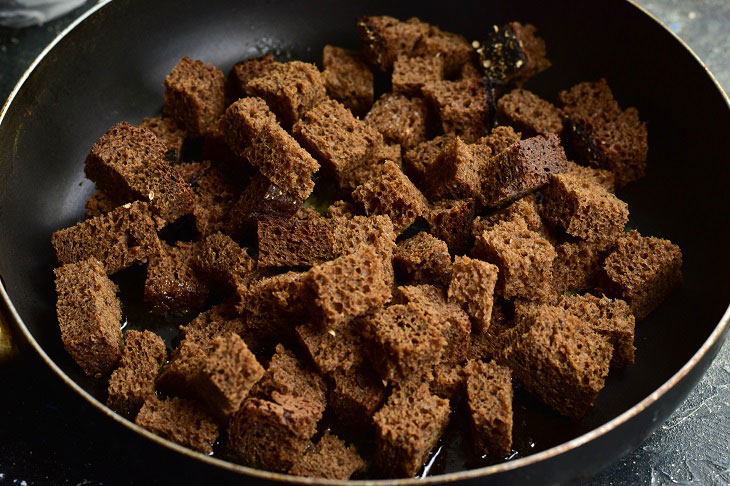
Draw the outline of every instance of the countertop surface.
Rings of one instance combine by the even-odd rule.
[[[215,482],[216,471],[189,466],[177,456],[145,441],[134,440],[133,434],[111,423],[73,394],[34,356],[24,356],[13,364],[0,365],[0,484],[127,484]],[[726,343],[702,380],[671,418],[665,423],[638,448],[591,479],[580,483],[586,485],[683,484],[730,484],[730,344]],[[706,64],[726,91],[730,90],[730,0],[641,0],[637,2],[649,10],[683,39]],[[41,26],[19,30],[0,27],[0,99],[4,100],[24,71],[43,48],[75,18],[96,2],[88,2],[66,16]],[[155,457],[154,466],[145,461],[151,454]]]

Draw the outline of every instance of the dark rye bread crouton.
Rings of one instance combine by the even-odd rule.
[[[296,336],[308,356],[319,372],[323,374],[330,374],[337,370],[348,371],[354,366],[358,365],[362,359],[361,339],[358,320],[354,319],[338,328],[337,330],[316,328],[312,326],[304,325],[297,326],[295,330]]]
[[[432,284],[444,286],[448,284],[451,274],[452,261],[446,243],[425,232],[421,232],[414,236],[401,241],[394,252],[393,263],[396,274],[402,281],[415,284]]]
[[[150,130],[156,136],[158,140],[164,144],[167,149],[166,158],[174,160],[179,160],[183,144],[187,135],[185,128],[181,126],[172,118],[159,115],[158,116],[145,118],[139,123],[139,127]],[[169,152],[174,150],[174,153]]]
[[[312,176],[319,168],[319,164],[280,126],[264,101],[257,98],[242,98],[228,107],[222,120],[221,125],[226,141],[233,151],[244,157],[270,181],[283,191],[303,201],[312,191],[314,187]]]
[[[617,240],[614,249],[606,258],[603,264],[603,275],[600,287],[607,295],[625,300],[630,306],[637,321],[641,321],[655,309],[667,296],[670,292],[682,284],[682,253],[680,248],[669,240],[652,237],[644,237],[634,230],[626,233]]]
[[[382,135],[373,127],[355,117],[346,107],[334,100],[329,100],[321,103],[305,113],[292,129],[293,136],[311,153],[329,169],[333,172],[342,187],[352,189],[364,181],[356,182],[356,173],[364,166],[372,165],[375,161],[377,152],[384,144]]]
[[[501,26],[494,25],[483,42],[479,43],[475,47],[485,74],[489,78],[501,84],[513,83],[518,86],[522,86],[528,79],[550,67],[551,63],[546,57],[546,51],[545,42],[536,33],[536,28],[530,24],[521,24],[517,22],[511,22]]]
[[[476,206],[473,200],[469,199],[462,200],[446,200],[437,202],[431,205],[425,217],[429,225],[429,232],[434,236],[447,244],[449,251],[452,255],[462,255],[469,250],[471,229],[471,223],[474,217]]]
[[[212,65],[207,65],[200,61],[188,59],[185,55],[166,77],[163,99],[163,111],[165,115],[174,119],[193,137],[201,136],[210,128],[225,109],[224,98],[224,89],[225,81],[224,76],[220,69]]]
[[[448,425],[450,412],[449,401],[431,394],[427,384],[413,384],[396,388],[388,398],[387,402],[374,416],[376,430],[375,461],[382,472],[394,477],[413,477],[420,471],[429,453],[435,446]]]
[[[277,63],[271,53],[260,56],[240,61],[232,66],[227,78],[225,87],[226,95],[226,105],[229,105],[237,100],[246,96],[246,86],[248,82],[269,72]]]
[[[454,261],[451,281],[448,288],[448,302],[458,304],[469,316],[474,324],[474,332],[483,332],[490,326],[495,287],[497,283],[499,270],[496,266],[484,261],[474,259],[464,256],[457,256]]]
[[[602,245],[580,240],[563,242],[555,246],[556,256],[553,265],[553,288],[558,295],[568,292],[578,292],[595,288],[599,283],[602,262],[608,250],[604,249]]]
[[[168,394],[195,397],[195,383],[200,374],[207,356],[213,345],[213,342],[217,337],[240,333],[243,329],[243,322],[234,316],[226,306],[218,305],[202,313],[186,326],[180,326],[182,337],[180,344],[174,351],[169,361],[164,367],[156,381],[158,388]]]
[[[619,299],[611,299],[604,296],[600,298],[589,294],[583,295],[561,296],[556,304],[557,307],[564,309],[579,318],[588,325],[596,332],[608,338],[613,346],[613,357],[611,363],[612,368],[621,368],[634,363],[635,355],[634,339],[635,331],[635,319],[627,303]]]
[[[320,72],[315,65],[298,61],[293,61],[284,63],[276,63],[259,76],[249,81],[246,86],[246,92],[251,96],[256,96],[266,101],[270,108],[277,116],[283,126],[288,129],[307,111],[325,99],[327,95],[323,79]]]
[[[410,57],[403,55],[399,55],[394,64],[391,83],[393,92],[409,96],[420,96],[422,87],[429,82],[435,82],[443,80],[444,74],[444,58],[435,56],[431,57]]]
[[[527,390],[557,412],[570,418],[579,419],[591,408],[599,392],[603,389],[612,356],[613,347],[607,338],[597,333],[579,318],[564,309],[551,306],[539,306],[529,317],[530,321],[525,331],[505,352],[505,362],[511,369],[513,374]]]
[[[368,181],[357,187],[353,192],[352,197],[363,206],[367,215],[388,215],[393,223],[395,231],[399,234],[407,228],[420,216],[424,215],[428,209],[428,204],[426,199],[423,195],[400,169],[392,161],[385,161]]]
[[[102,191],[96,190],[88,199],[85,205],[84,219],[89,219],[106,214],[124,203],[120,203],[110,197]]]
[[[543,217],[552,224],[561,227],[567,234],[587,241],[609,245],[622,234],[629,217],[628,205],[609,192],[602,186],[589,179],[582,178],[566,174],[554,174],[543,192],[544,200],[541,208]]]
[[[326,262],[334,258],[335,242],[330,222],[321,217],[300,218],[296,216],[288,219],[280,218],[268,218],[259,220],[257,234],[258,250],[257,267],[262,268],[273,268],[311,266]]]
[[[444,323],[443,334],[446,344],[441,360],[440,365],[444,365],[447,370],[455,365],[463,363],[466,359],[466,354],[469,346],[472,327],[468,315],[456,304],[447,301],[446,292],[440,288],[430,285],[418,285],[414,286],[399,286],[394,293],[394,304],[405,304],[412,303],[431,307],[441,314],[441,319]],[[437,378],[440,371],[444,371],[437,366],[436,372]]]
[[[340,256],[349,254],[358,249],[361,244],[371,245],[381,257],[388,262],[392,259],[392,255],[396,245],[395,241],[397,236],[391,219],[384,215],[376,215],[372,216],[333,217],[333,227],[336,243],[336,254]]]
[[[492,362],[488,363],[482,361],[470,360],[465,367],[467,404],[469,411],[472,427],[472,435],[476,453],[480,456],[486,455],[503,457],[510,454],[512,447],[513,412],[512,407],[513,394],[510,369]]]
[[[566,174],[591,180],[605,188],[609,192],[614,193],[616,189],[616,179],[614,173],[608,170],[579,165],[572,161],[568,161],[568,167]]]
[[[472,58],[473,52],[472,46],[463,36],[449,32],[444,31],[430,24],[426,35],[420,38],[415,47],[412,55],[421,57],[442,59],[444,64],[444,75],[453,78],[461,71],[462,66],[470,62]]]
[[[327,216],[334,219],[337,218],[351,218],[355,216],[360,215],[358,206],[354,202],[346,200],[337,200],[330,205],[327,209]]]
[[[116,296],[117,287],[106,275],[104,268],[94,257],[74,263],[67,264],[54,270],[57,299],[56,308],[62,341],[66,350],[87,375],[94,377],[101,377],[109,374],[114,368],[122,355],[123,341],[120,328],[122,317],[120,303]]]
[[[195,269],[199,274],[221,286],[229,290],[233,290],[244,284],[251,279],[251,275],[255,267],[255,262],[248,254],[245,248],[240,247],[236,242],[226,235],[218,232],[208,236],[200,242],[198,250],[192,263]]]
[[[423,381],[427,382],[432,379],[434,366],[440,361],[447,344],[444,334],[445,325],[438,310],[432,306],[411,302],[407,304],[391,305],[363,319],[363,331],[366,338],[371,344],[370,357],[381,377],[389,382],[402,383]]]
[[[151,312],[156,313],[196,312],[202,308],[208,296],[208,287],[204,281],[200,279],[194,270],[193,265],[198,249],[198,245],[194,243],[178,241],[173,247],[161,241],[162,251],[158,254],[150,256],[148,261],[143,300],[148,305]]]
[[[151,397],[144,403],[135,420],[136,424],[163,438],[205,454],[211,454],[213,445],[218,438],[219,432],[219,427],[195,402],[175,397],[162,401],[155,397]]]
[[[374,77],[362,54],[354,51],[326,44],[323,49],[322,60],[323,71],[322,76],[327,93],[332,98],[340,102],[358,116],[365,115],[372,105],[374,97]]]
[[[223,171],[207,162],[182,163],[175,167],[190,185],[194,194],[195,205],[192,212],[195,222],[195,227],[199,237],[204,237],[223,229],[228,219],[228,214],[234,204],[238,200],[240,192],[236,184]]]
[[[253,387],[264,375],[264,370],[241,337],[234,333],[229,333],[214,338],[210,343],[209,349],[194,380],[195,393],[215,417],[222,419],[229,417],[236,412]]]
[[[51,238],[59,263],[63,264],[79,262],[92,257],[100,261],[109,275],[137,263],[145,263],[150,255],[160,254],[161,248],[154,220],[150,217],[147,203],[135,202],[123,205],[106,214],[79,223],[72,227],[56,231]]]
[[[333,386],[330,392],[328,400],[328,407],[334,414],[340,422],[358,431],[368,430],[373,424],[372,420],[373,416],[383,403],[386,397],[386,386],[383,381],[366,362],[347,371],[337,370],[332,373]]]
[[[489,160],[482,170],[482,185],[484,189],[484,202],[486,206],[491,207],[501,206],[538,189],[548,183],[551,174],[564,173],[567,169],[567,159],[558,136],[552,134],[546,137],[538,136],[520,141],[512,145],[505,151]]]
[[[488,362],[492,360],[501,360],[503,351],[509,347],[520,335],[524,326],[517,326],[513,320],[509,319],[505,312],[503,304],[495,303],[493,307],[490,326],[483,333],[476,332],[472,333],[468,349],[466,353],[467,359]]]
[[[327,385],[321,376],[309,370],[293,353],[278,344],[263,377],[255,386],[251,392],[253,396],[262,397],[283,404],[284,397],[290,397],[302,400],[308,404],[314,413],[315,422],[319,420],[326,406]]]
[[[193,196],[192,191],[179,174],[164,159],[166,148],[151,131],[133,126],[125,122],[117,124],[108,131],[94,144],[85,162],[85,173],[88,178],[96,183],[97,188],[103,191],[113,199],[122,200],[141,200],[147,202],[152,212],[171,222],[193,210]]]
[[[621,110],[604,78],[597,82],[589,82],[581,83],[559,94],[559,98],[566,121],[566,138],[570,145],[578,162],[582,164],[610,170],[616,176],[616,185],[620,187],[643,176],[645,171],[648,148],[646,124],[639,119],[639,114],[636,108]]]
[[[515,143],[520,141],[521,137],[521,132],[516,131],[512,126],[495,126],[491,131],[490,134],[479,139],[477,143],[489,147],[492,155],[497,155],[505,151]]]
[[[389,16],[367,16],[360,18],[357,22],[357,27],[360,39],[363,45],[364,53],[372,65],[383,71],[390,70],[399,55],[412,55],[417,45],[423,36],[427,35],[429,29],[428,25],[415,18],[405,22]]]
[[[230,454],[249,467],[277,472],[287,472],[300,460],[316,430],[316,425],[320,415],[310,402],[303,399],[290,396],[284,396],[277,402],[254,398],[246,400],[239,411],[231,420],[227,429],[227,441],[226,446]]]
[[[124,335],[125,344],[119,366],[110,376],[107,392],[107,406],[125,415],[135,416],[145,401],[155,396],[155,380],[167,357],[165,344],[161,337],[149,331],[141,331],[129,330]]]
[[[553,237],[550,231],[543,222],[540,213],[540,207],[535,194],[530,194],[521,198],[507,206],[482,216],[476,217],[472,223],[472,233],[475,238],[479,236],[485,231],[490,229],[500,222],[507,221],[520,224],[532,231],[536,232],[552,243]]]
[[[328,430],[314,447],[308,449],[305,453],[291,468],[288,473],[295,476],[330,479],[348,480],[356,471],[364,470],[367,465],[358,453],[354,445],[347,446],[346,443]]]
[[[306,315],[305,305],[309,305],[309,299],[304,299],[305,292],[304,279],[305,273],[291,271],[286,273],[260,279],[251,283],[247,282],[237,288],[236,292],[239,297],[238,310],[245,318],[265,318],[273,330],[296,319]]]
[[[491,86],[487,80],[480,78],[470,78],[454,81],[435,81],[426,83],[422,88],[423,95],[438,114],[443,133],[457,135],[469,142],[473,142],[487,134],[491,125],[491,120],[494,114],[494,96]]]
[[[302,285],[304,292],[311,300],[308,304],[314,322],[327,329],[336,329],[356,317],[366,313],[386,303],[391,297],[391,290],[388,284],[386,262],[373,246],[364,244],[351,253],[314,267],[302,276]]]
[[[454,135],[442,135],[421,143],[406,151],[403,157],[403,161],[404,171],[417,186],[423,188],[427,178],[432,169],[433,164],[436,163],[443,150],[452,143],[455,137]]]
[[[510,125],[521,132],[527,137],[539,135],[547,135],[551,133],[561,135],[563,124],[560,110],[551,103],[526,90],[516,89],[499,98],[497,102],[497,121],[503,125]]]
[[[284,190],[260,174],[255,174],[248,185],[244,189],[237,200],[230,209],[224,227],[225,233],[245,241],[251,233],[257,231],[257,221],[266,217],[282,217],[287,218],[292,216],[302,207],[304,200],[299,195]]]
[[[406,150],[426,140],[428,122],[427,118],[428,112],[425,102],[420,98],[409,98],[399,94],[385,93],[376,101],[363,120],[376,128],[383,136],[387,144],[399,144]]]
[[[553,300],[555,296],[552,286],[552,268],[556,255],[555,249],[547,240],[535,232],[518,223],[510,222],[501,222],[481,234],[476,240],[472,255],[496,265],[499,270],[496,292],[507,299],[520,298],[545,302]]]

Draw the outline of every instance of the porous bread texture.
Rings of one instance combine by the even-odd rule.
[[[552,286],[552,266],[557,254],[550,242],[535,232],[518,223],[505,221],[482,233],[477,239],[472,254],[476,257],[494,264],[499,268],[497,287],[497,293],[507,299],[520,298],[545,302],[553,300],[555,296]]]
[[[627,303],[619,299],[611,299],[604,296],[600,298],[590,294],[581,295],[561,296],[555,306],[562,308],[578,317],[586,323],[596,332],[607,337],[612,344],[614,349],[611,364],[612,368],[621,368],[634,363],[635,357],[634,337],[635,331],[635,319]]]
[[[323,263],[332,259],[335,254],[335,241],[330,222],[320,216],[303,218],[267,218],[259,220],[257,233],[258,251],[257,266],[260,268],[307,267]]]
[[[382,135],[387,144],[398,144],[407,150],[426,140],[428,123],[428,109],[422,98],[409,98],[400,94],[386,93],[377,100],[365,117],[364,121],[376,128]]]
[[[367,172],[378,163],[384,144],[382,134],[372,126],[356,118],[346,107],[334,100],[329,100],[321,103],[305,113],[292,129],[293,136],[335,175],[341,187],[352,190],[362,182],[362,173]]]
[[[76,263],[93,257],[102,263],[107,274],[111,274],[137,263],[145,263],[150,255],[160,254],[161,247],[155,222],[150,215],[147,204],[139,201],[121,206],[108,213],[79,223],[72,227],[56,231],[51,238],[56,254],[57,259],[61,264]]]
[[[413,302],[391,305],[363,319],[363,332],[372,345],[368,350],[371,354],[370,358],[383,378],[389,382],[402,384],[410,382],[427,382],[432,379],[434,366],[440,362],[447,344],[444,334],[444,330],[448,324],[444,323],[437,309],[432,306]]]
[[[431,394],[426,383],[398,387],[393,390],[386,403],[374,416],[376,432],[375,453],[375,461],[384,473],[397,477],[413,477],[421,469],[428,454],[438,441],[448,424],[450,410],[449,401]]]
[[[196,137],[203,135],[215,122],[225,109],[224,97],[225,79],[219,68],[184,56],[166,77],[163,98],[163,112],[185,128],[191,136]]]
[[[474,142],[488,133],[494,111],[494,100],[490,84],[484,78],[468,78],[455,81],[444,80],[427,82],[422,88],[422,92],[425,98],[437,113],[443,132],[447,134],[454,134],[469,142]]]
[[[483,261],[463,256],[457,256],[454,261],[451,279],[448,289],[448,301],[459,305],[468,314],[475,326],[474,332],[483,332],[490,327],[495,287],[497,283],[499,270],[497,266]]]
[[[466,379],[466,397],[472,425],[473,440],[476,451],[480,456],[488,455],[493,456],[506,456],[511,452],[512,440],[513,414],[512,406],[513,394],[510,369],[492,362],[488,363],[476,360],[470,360],[465,367]]]
[[[439,81],[443,80],[445,62],[443,57],[409,57],[401,55],[395,60],[391,83],[393,92],[409,96],[420,96],[422,87],[427,83],[433,81]]]
[[[365,469],[366,463],[359,455],[354,445],[347,446],[346,443],[328,430],[314,447],[308,450],[292,467],[289,471],[290,475],[317,478],[348,480],[355,472]]]
[[[398,235],[407,228],[419,217],[425,214],[428,208],[427,200],[423,195],[399,168],[392,161],[386,161],[367,181],[356,188],[352,194],[353,198],[363,206],[367,215],[385,215],[389,216]]]
[[[452,255],[462,255],[468,251],[470,243],[471,226],[475,211],[475,204],[473,200],[468,199],[464,200],[444,200],[431,205],[425,217],[429,225],[429,230],[432,235],[442,240],[447,244],[449,251]]]
[[[283,191],[294,196],[302,201],[311,194],[314,187],[312,176],[320,167],[314,158],[299,145],[294,138],[281,127],[265,102],[259,98],[248,97],[240,99],[228,107],[221,122],[221,127],[226,141],[233,151],[248,160],[264,176]],[[264,78],[256,78],[255,82]]]
[[[528,137],[539,135],[547,135],[551,133],[560,135],[563,128],[562,111],[551,103],[526,90],[516,89],[499,98],[497,102],[497,121],[503,125],[510,125]]]
[[[246,250],[237,244],[234,240],[219,231],[208,236],[199,243],[199,247],[192,264],[198,274],[229,290],[233,290],[246,284],[251,279],[256,263],[248,254]]]
[[[179,241],[172,247],[161,241],[162,251],[158,254],[150,256],[147,267],[147,274],[144,286],[143,302],[149,306],[150,311],[158,314],[185,312],[196,312],[202,308],[208,296],[208,287],[194,270],[194,264],[199,248],[197,244]]]
[[[255,96],[263,99],[277,116],[283,126],[288,129],[307,111],[325,99],[327,95],[324,81],[320,72],[315,65],[298,61],[291,61],[284,63],[276,63],[259,76],[255,77],[246,84],[246,91],[249,96]]]
[[[149,331],[128,330],[124,336],[124,347],[118,368],[114,370],[109,380],[107,391],[107,405],[113,409],[128,416],[135,416],[145,401],[155,396],[155,380],[167,357],[167,352],[164,342],[160,336]]]
[[[315,323],[328,329],[335,329],[352,319],[368,312],[386,303],[391,297],[391,290],[387,283],[387,268],[382,256],[371,245],[363,244],[353,252],[312,268],[302,278],[302,284],[305,290],[312,299],[312,316]]]
[[[568,174],[556,174],[551,176],[550,182],[543,192],[544,196],[544,201],[541,207],[543,217],[552,224],[560,227],[569,235],[588,241],[608,246],[622,234],[629,217],[628,205],[600,185],[589,179],[578,177]]]
[[[316,426],[319,416],[315,407],[304,399],[288,396],[281,396],[277,402],[256,398],[251,398],[245,401],[238,413],[231,419],[227,431],[226,445],[231,454],[244,464],[254,468],[278,472],[287,472],[300,460],[316,430]]]
[[[326,45],[323,49],[322,60],[323,71],[322,76],[328,95],[332,98],[340,102],[358,116],[364,115],[369,110],[373,103],[374,93],[374,77],[362,54],[351,50],[330,45]]]
[[[602,281],[600,287],[607,295],[625,300],[630,306],[637,321],[641,321],[647,316],[666,298],[669,293],[682,283],[682,253],[680,248],[669,240],[652,237],[645,237],[633,230],[622,235],[616,242],[614,249],[604,260]]]
[[[171,167],[165,159],[166,147],[152,132],[144,128],[135,127],[126,122],[121,122],[109,129],[93,146],[85,161],[85,174],[97,187],[115,200],[122,201],[140,200],[147,202],[151,211],[169,222],[173,222],[193,210],[193,193],[177,171]]]
[[[87,375],[99,378],[108,374],[114,369],[122,354],[123,340],[120,328],[122,317],[120,303],[116,295],[117,287],[106,275],[104,267],[99,261],[92,257],[75,263],[69,263],[54,270],[57,298],[56,309],[63,345],[66,350]]]
[[[246,96],[246,86],[248,82],[269,72],[274,66],[278,64],[271,53],[261,56],[247,59],[240,61],[232,66],[226,82],[226,107],[237,100]]]
[[[646,123],[640,120],[638,110],[632,107],[622,111],[604,78],[599,81],[579,83],[568,90],[562,91],[559,95],[562,110],[566,120],[566,137],[578,161],[583,164],[610,170],[615,175],[617,187],[621,187],[643,176],[645,172],[648,149],[648,139]]]
[[[359,366],[350,368],[348,371],[336,370],[331,375],[333,383],[328,399],[328,409],[332,411],[339,421],[358,431],[368,430],[373,424],[372,420],[373,416],[383,403],[386,397],[386,386],[380,377],[366,363]]]
[[[446,243],[425,232],[421,232],[414,236],[401,241],[394,252],[393,264],[397,275],[402,281],[416,284],[421,283],[425,284],[432,283],[439,285],[448,285],[451,274],[452,261]]]
[[[173,118],[160,115],[157,116],[144,118],[139,124],[139,127],[150,130],[156,136],[158,140],[164,144],[167,149],[166,157],[171,156],[173,160],[179,160],[182,150],[183,144],[187,136],[185,128],[179,125]],[[173,155],[169,152],[173,150]]]
[[[613,353],[613,346],[607,338],[597,333],[587,324],[567,310],[552,306],[540,306],[528,315],[526,329],[506,351],[504,361],[526,389],[560,414],[578,420],[591,408],[599,392],[603,389]]]
[[[155,396],[150,398],[144,403],[135,420],[136,424],[163,438],[206,454],[212,453],[212,446],[219,437],[219,427],[195,402],[177,397],[161,400]]]

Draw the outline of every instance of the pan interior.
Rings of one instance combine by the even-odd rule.
[[[225,0],[216,3],[166,0],[154,2],[113,2],[76,28],[52,50],[29,77],[10,107],[0,129],[0,277],[21,318],[38,343],[71,378],[103,401],[104,387],[84,376],[62,348],[55,317],[52,269],[55,263],[49,236],[57,229],[72,225],[81,218],[85,201],[95,188],[83,175],[83,160],[94,141],[116,122],[126,120],[135,123],[160,111],[163,79],[182,54],[216,64],[225,71],[240,59],[271,52],[280,58],[317,62],[326,43],[356,48],[355,19],[364,14],[387,14],[402,18],[414,16],[477,40],[491,24],[515,20],[535,23],[546,40],[553,67],[525,87],[552,101],[560,90],[580,81],[607,78],[622,106],[637,106],[650,131],[648,176],[619,193],[631,209],[631,226],[645,234],[668,238],[682,247],[684,258],[684,285],[636,329],[637,363],[625,371],[611,376],[593,411],[580,423],[570,423],[526,398],[516,408],[516,446],[519,456],[546,449],[584,433],[614,418],[654,391],[686,362],[716,326],[730,300],[729,213],[726,183],[730,178],[724,142],[730,119],[726,102],[695,60],[660,27],[626,3],[567,1],[559,9],[536,2],[451,2],[448,9],[435,2],[297,2],[289,0],[245,2]],[[459,433],[446,438],[444,452],[432,472],[449,472],[482,464],[463,454]],[[131,325],[153,324],[141,318]]]

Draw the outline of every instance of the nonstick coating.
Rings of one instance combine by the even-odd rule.
[[[0,127],[0,271],[7,293],[30,335],[66,375],[96,397],[104,397],[62,349],[54,309],[52,232],[78,222],[94,184],[84,178],[83,161],[94,141],[120,119],[135,123],[160,111],[163,78],[182,55],[214,63],[226,71],[239,59],[272,52],[280,58],[318,62],[324,44],[357,47],[355,20],[364,14],[387,14],[402,18],[414,16],[474,39],[482,38],[489,25],[514,20],[535,23],[546,40],[553,67],[525,87],[554,101],[559,90],[581,81],[607,78],[622,106],[637,106],[649,129],[649,166],[647,176],[618,194],[631,208],[631,225],[645,234],[669,238],[684,252],[684,285],[636,329],[637,362],[622,373],[612,375],[594,410],[577,425],[539,409],[531,419],[537,451],[567,441],[609,422],[653,393],[688,362],[719,324],[730,298],[730,249],[727,139],[730,128],[730,113],[726,99],[698,60],[660,25],[630,3],[574,0],[557,2],[503,1],[398,2],[380,1],[265,1],[117,0],[89,17],[61,40],[35,68],[13,100]],[[691,370],[673,381],[657,402],[644,402],[627,421],[607,427],[606,433],[583,437],[584,445],[551,452],[543,459],[512,468],[486,470],[494,481],[560,480],[588,475],[636,446],[673,411],[703,373],[722,342],[718,338]],[[458,459],[447,458],[446,472],[461,468]],[[482,483],[475,472],[460,478]]]

